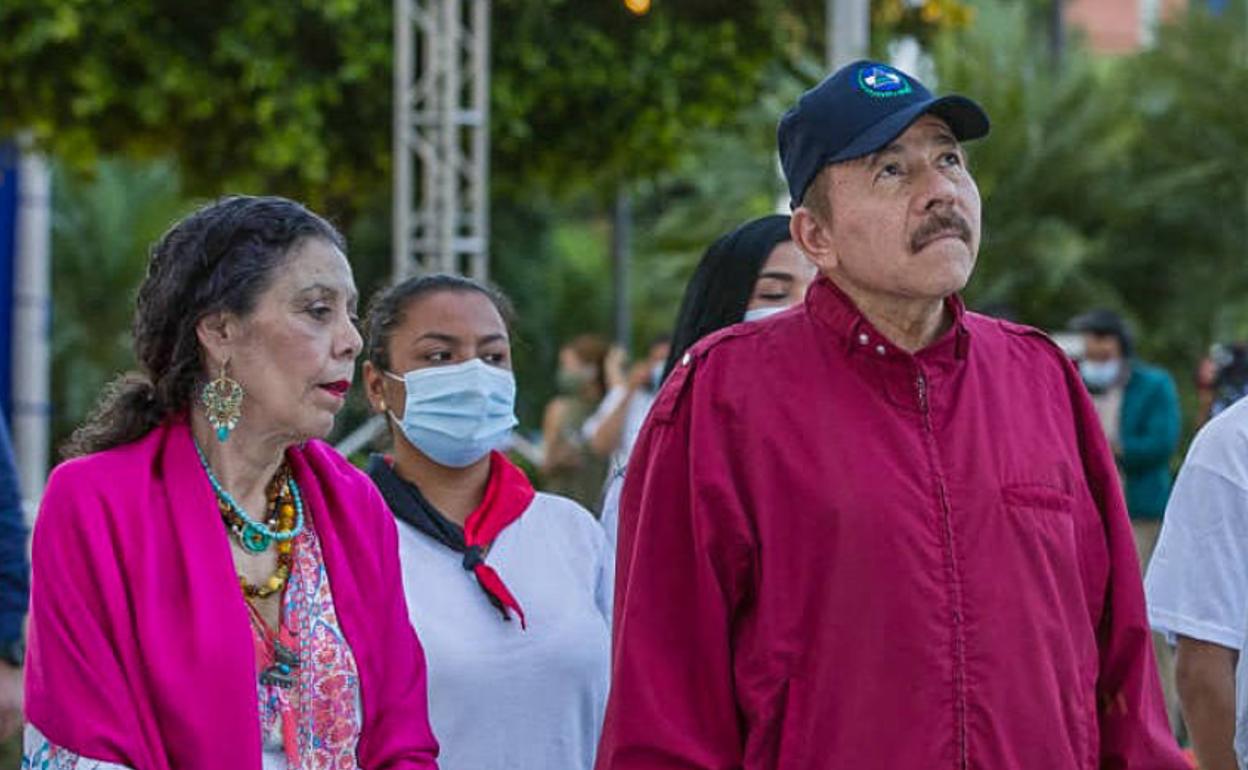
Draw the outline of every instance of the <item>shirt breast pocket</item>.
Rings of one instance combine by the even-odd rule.
[[[1064,489],[1042,483],[1016,483],[1003,486],[1001,490],[1003,525],[1003,553],[1010,553],[1011,571],[1019,576],[1021,590],[1032,595],[1042,605],[1051,608],[1069,606],[1074,598],[1084,595],[1080,553],[1080,537],[1077,524],[1077,500]]]
[[[1001,496],[1005,514],[1018,529],[1018,534],[1030,542],[1034,553],[1064,562],[1069,559],[1072,567],[1076,558],[1076,539],[1073,513],[1075,504],[1074,499],[1063,489],[1045,483],[1014,483],[1002,486]]]
[[[1061,515],[1070,516],[1074,505],[1072,497],[1064,490],[1049,483],[1019,483],[1007,484],[1002,487],[1002,497],[1006,506],[1012,509],[1023,511],[1031,511],[1033,515]]]

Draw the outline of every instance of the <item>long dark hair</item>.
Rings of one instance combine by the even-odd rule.
[[[758,276],[772,251],[777,245],[791,239],[789,228],[790,217],[786,215],[770,215],[746,223],[715,241],[708,249],[697,266],[686,288],[672,337],[672,346],[664,371],[665,378],[688,349],[705,336],[720,329],[742,321]]]
[[[231,196],[205,206],[172,226],[152,248],[147,274],[139,290],[133,326],[134,347],[140,371],[124,374],[106,388],[92,415],[74,433],[61,452],[67,458],[115,447],[141,438],[169,416],[187,411],[205,372],[196,327],[204,316],[224,310],[245,318],[271,284],[275,272],[302,241],[319,237],[345,251],[345,241],[339,232],[324,219],[294,201],[278,197]]]

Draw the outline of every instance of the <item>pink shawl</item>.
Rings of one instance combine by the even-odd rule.
[[[172,420],[135,443],[61,464],[50,477],[35,528],[26,697],[27,719],[53,743],[84,756],[146,770],[261,770],[261,746],[254,656],[249,621],[211,487],[200,466],[186,421]],[[425,657],[407,617],[398,561],[395,522],[369,479],[322,442],[312,441],[287,453],[304,498],[306,515],[319,536],[341,627],[359,668],[363,721],[357,761],[364,770],[436,768],[437,745],[428,723]]]

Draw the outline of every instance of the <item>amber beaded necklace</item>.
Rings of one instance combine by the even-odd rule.
[[[265,523],[256,522],[249,517],[222,486],[212,471],[201,449],[196,445],[197,453],[217,498],[219,510],[227,530],[233,534],[243,549],[250,553],[262,553],[275,543],[278,557],[275,571],[262,585],[249,584],[243,575],[238,576],[241,590],[248,599],[266,598],[282,591],[290,577],[294,539],[302,532],[304,523],[302,499],[298,487],[287,464],[283,463],[266,488],[267,514]]]
[[[278,533],[291,533],[296,527],[299,498],[297,488],[287,466],[283,465],[267,488],[268,506],[267,525]],[[278,558],[276,569],[266,582],[258,585],[249,583],[240,574],[239,579],[241,590],[249,598],[266,598],[280,592],[285,586],[289,578],[293,559],[293,538],[274,539]],[[218,505],[223,521],[245,549],[251,551],[244,539],[246,535],[245,523],[230,502],[218,496]]]

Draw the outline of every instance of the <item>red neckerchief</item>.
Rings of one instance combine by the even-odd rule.
[[[433,507],[416,486],[400,478],[393,470],[393,458],[375,454],[370,458],[368,473],[397,518],[427,536],[456,552],[463,554],[462,567],[474,574],[482,590],[506,620],[511,620],[509,610],[520,617],[522,627],[526,627],[524,613],[499,576],[484,560],[498,534],[523,514],[534,498],[535,492],[527,477],[501,453],[495,451],[490,454],[490,473],[483,499],[478,507],[466,519],[462,527],[448,519]]]
[[[494,450],[491,454],[490,475],[482,502],[466,519],[463,527],[466,550],[464,563],[466,569],[471,569],[484,590],[499,601],[506,616],[508,608],[519,616],[522,628],[527,628],[524,612],[495,570],[483,561],[498,534],[522,515],[535,498],[535,490],[526,475],[500,452]]]

